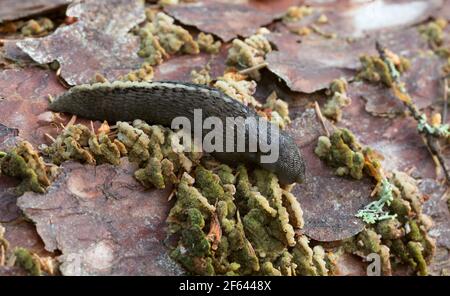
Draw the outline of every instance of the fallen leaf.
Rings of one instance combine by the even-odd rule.
[[[376,54],[375,47],[376,40],[394,52],[407,56],[422,49],[427,47],[426,41],[421,37],[416,28],[406,30],[391,32],[368,38],[358,39],[351,42],[344,39],[330,39],[318,38],[302,39],[301,37],[287,31],[279,33],[270,34],[268,38],[278,49],[268,54],[266,58],[270,70],[286,82],[289,88],[295,91],[311,93],[321,89],[327,88],[332,80],[344,77],[348,80],[354,77],[360,66],[359,59],[361,55],[366,54],[372,55]]]
[[[0,110],[0,123],[11,131],[11,129],[22,138],[29,141],[35,145],[44,144],[44,133],[53,133],[57,130],[51,126],[50,122],[43,122],[38,118],[42,113],[46,112],[49,100],[48,95],[56,95],[61,93],[65,90],[58,81],[53,71],[36,68],[29,68],[25,69],[11,69],[0,71],[0,99]],[[0,136],[0,144],[2,141]]]
[[[318,241],[336,241],[350,237],[360,232],[364,227],[364,222],[355,216],[358,211],[371,201],[370,194],[373,189],[374,185],[368,178],[357,180],[336,176],[333,169],[329,167],[314,154],[314,149],[317,144],[317,139],[320,135],[324,135],[323,129],[313,109],[308,109],[298,118],[294,120],[289,129],[294,139],[300,148],[306,163],[306,182],[294,186],[293,193],[299,201],[302,208],[305,225],[302,231],[311,238]]]
[[[376,150],[384,156],[382,162],[383,168],[387,171],[397,170],[406,171],[412,168],[416,168],[412,175],[423,178],[435,178],[435,166],[426,147],[417,131],[417,123],[413,118],[404,115],[393,118],[380,117],[370,116],[365,110],[365,102],[361,97],[353,93],[353,88],[351,83],[347,94],[353,99],[350,105],[344,109],[342,120],[337,125],[351,130],[363,144],[371,147]]]
[[[410,58],[412,67],[406,72],[402,78],[416,106],[420,109],[428,107],[440,97],[442,92],[440,80],[441,72],[441,60],[435,56],[424,56],[419,53]],[[393,95],[392,90],[381,84],[375,84],[359,82],[350,84],[352,94],[362,97],[366,102],[365,108],[370,114],[380,116],[394,116],[403,113],[406,108],[402,102]]]
[[[45,194],[25,193],[18,201],[18,206],[23,210],[24,214],[35,222],[37,229],[45,244],[45,248],[50,251],[59,250],[63,253],[59,259],[62,263],[60,270],[63,275],[176,275],[184,273],[170,258],[164,240],[166,236],[165,227],[165,220],[172,203],[167,201],[171,188],[164,190],[145,190],[132,176],[137,167],[124,159],[121,165],[117,167],[110,165],[90,166],[71,162],[63,164],[61,173]]]
[[[71,25],[59,27],[55,32],[48,36],[36,39],[28,38],[16,44],[35,61],[42,64],[49,63],[57,60],[61,66],[61,76],[71,85],[87,83],[92,82],[95,74],[100,73],[109,80],[114,80],[141,65],[142,59],[138,57],[139,41],[137,37],[127,33],[133,27],[145,19],[143,2],[138,0],[116,0],[112,1],[106,0],[88,0],[73,2],[67,9],[67,16],[78,18],[78,21]]]
[[[213,55],[205,53],[201,53],[197,55],[185,55],[175,56],[171,58],[155,68],[154,80],[157,81],[166,80],[192,82],[191,72],[194,70],[199,71],[209,64],[210,68],[210,75],[212,79],[215,79],[223,74],[227,64],[225,63],[228,53],[228,46],[223,46],[219,53],[217,55]]]
[[[269,24],[277,17],[266,11],[254,8],[248,5],[210,1],[197,1],[199,2],[176,5],[169,5],[164,8],[165,11],[183,24],[193,26],[204,32],[211,33],[217,36],[227,42],[239,36],[247,37],[255,33],[259,27]]]
[[[4,21],[9,21],[44,13],[60,8],[70,3],[72,0],[37,0],[29,1],[21,0],[23,1],[11,0],[1,0],[0,3],[1,8],[0,13],[0,23]]]

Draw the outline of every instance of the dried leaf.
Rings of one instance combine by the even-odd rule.
[[[360,209],[371,201],[370,194],[374,186],[371,181],[367,178],[360,180],[355,180],[336,176],[333,169],[329,167],[316,156],[313,151],[317,143],[317,138],[322,134],[324,134],[322,126],[315,114],[313,109],[308,109],[300,117],[295,119],[291,125],[290,130],[301,150],[306,162],[307,172],[305,183],[295,186],[292,192],[298,199],[302,208],[305,225],[302,230],[306,235],[315,240],[322,241],[334,241],[344,239],[353,236],[362,230],[364,226],[363,222],[355,216],[359,209]]]
[[[5,0],[1,0],[0,4],[2,8],[0,12],[0,22],[14,20],[51,11],[57,9],[66,5],[70,3],[70,0],[39,0],[27,1]]]
[[[59,258],[62,263],[60,269],[63,275],[174,275],[183,273],[168,255],[168,250],[163,242],[166,236],[165,227],[165,220],[172,203],[166,202],[172,188],[164,190],[146,190],[132,177],[136,167],[124,159],[119,167],[108,165],[92,166],[69,162],[63,165],[61,174],[44,195],[28,193],[19,198],[18,203],[24,214],[35,222],[37,229],[45,244],[45,248],[50,251],[59,249],[63,255]]]
[[[58,81],[54,73],[48,70],[44,70],[36,68],[9,70],[0,71],[0,97],[5,98],[0,101],[0,122],[10,128],[18,130],[20,137],[37,145],[43,143],[44,139],[43,135],[54,130],[50,123],[42,120],[41,114],[47,111],[47,107],[49,99],[48,95],[56,95],[62,92],[64,89]]]
[[[195,3],[166,6],[164,9],[166,12],[184,24],[194,26],[204,32],[211,33],[219,37],[226,42],[238,36],[242,36],[247,37],[256,32],[258,28],[271,23],[276,16],[268,12],[254,8],[249,5],[210,1],[199,1]]]
[[[427,48],[426,42],[421,37],[415,28],[406,30],[383,34],[369,38],[357,39],[351,42],[343,39],[305,39],[300,41],[300,37],[288,32],[269,34],[268,39],[278,47],[278,51],[273,51],[267,55],[266,60],[269,64],[267,68],[285,81],[289,88],[295,91],[310,93],[328,87],[331,81],[343,77],[347,79],[353,78],[357,70],[360,66],[359,57],[364,54],[375,54],[375,42],[377,40],[395,52],[401,52],[411,50],[412,47],[416,51]]]
[[[16,44],[34,60],[40,63],[50,63],[56,60],[61,64],[61,76],[71,85],[91,82],[96,74],[100,73],[109,80],[113,80],[133,69],[138,69],[143,60],[136,55],[139,48],[139,41],[137,37],[127,33],[132,28],[145,19],[143,2],[138,0],[116,0],[112,1],[104,0],[98,1],[89,0],[81,2],[77,1],[70,5],[67,11],[67,16],[78,18],[78,21],[71,25],[60,27],[52,34],[46,37],[35,39],[26,39]]]

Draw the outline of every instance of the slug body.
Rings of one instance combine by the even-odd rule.
[[[173,119],[177,117],[187,117],[192,123],[194,118],[194,109],[201,109],[203,118],[215,116],[225,122],[227,117],[241,117],[245,118],[254,117],[260,120],[266,120],[259,117],[255,111],[215,89],[200,85],[177,82],[116,82],[76,86],[55,99],[50,105],[50,110],[58,112],[65,112],[77,115],[88,119],[105,120],[110,122],[123,121],[131,121],[135,119],[140,119],[152,124],[157,124],[170,127]],[[219,160],[229,164],[235,164],[240,162],[255,164],[275,173],[282,184],[289,184],[303,181],[305,172],[304,161],[296,144],[288,134],[269,123],[266,133],[269,142],[274,139],[279,141],[279,152],[278,159],[271,163],[263,163],[260,158],[265,154],[261,152],[259,142],[257,152],[250,152],[246,145],[244,152],[217,152],[211,153]],[[248,137],[257,137],[256,141],[260,141],[262,132],[258,127],[245,125],[245,143],[250,143]],[[274,133],[269,133],[272,129]]]

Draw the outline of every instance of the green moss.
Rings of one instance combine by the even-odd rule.
[[[200,51],[212,54],[217,54],[220,50],[220,48],[222,44],[220,41],[215,41],[213,35],[200,32],[197,38],[197,41]]]
[[[413,220],[410,220],[409,223],[410,228],[410,232],[407,234],[407,238],[412,241],[419,242],[423,239],[422,238],[421,232],[418,225],[417,226],[417,222]]]
[[[196,185],[200,188],[202,193],[208,200],[211,204],[215,204],[219,200],[223,200],[225,192],[223,188],[220,183],[221,183],[219,176],[201,166],[198,166],[195,171],[196,175]]]
[[[178,247],[171,252],[171,257],[178,261],[185,268],[190,272],[195,275],[199,275],[210,276],[215,275],[213,263],[211,257],[196,257],[188,255],[183,247]]]
[[[358,244],[361,244],[361,247],[365,254],[375,253],[379,253],[380,251],[381,245],[381,241],[379,235],[374,231],[370,229],[367,229],[358,234],[357,237]]]
[[[264,218],[266,214],[257,209],[252,209],[243,219],[243,223],[245,231],[254,248],[256,252],[259,256],[267,259],[272,261],[282,254],[285,249],[285,244],[281,241],[270,235],[267,228],[268,226],[268,220]]]
[[[226,165],[224,164],[222,164],[218,166],[217,171],[217,175],[219,176],[222,183],[223,184],[235,184],[236,180],[236,178],[234,174],[233,173],[233,169]]]
[[[342,108],[349,105],[351,103],[351,99],[347,95],[347,83],[345,79],[336,79],[331,83],[329,88],[327,92],[329,98],[324,107],[322,111],[323,115],[327,117],[336,121],[340,121],[342,117]]]
[[[45,188],[39,183],[38,176],[33,169],[29,168],[26,162],[23,157],[19,156],[16,152],[12,151],[5,156],[0,159],[0,170],[1,174],[12,177],[20,179],[21,183],[17,186],[15,190],[18,195],[22,195],[25,191],[33,191],[39,193],[45,193]]]
[[[91,137],[89,140],[89,146],[90,150],[96,159],[96,163],[99,164],[106,163],[110,163],[115,165],[119,165],[120,163],[121,152],[115,143],[113,143],[105,133],[101,133],[96,137]]]
[[[400,238],[404,236],[405,232],[401,227],[401,223],[396,219],[386,219],[388,220],[384,220],[377,223],[376,226],[377,233],[381,234],[383,240],[392,240]]]
[[[47,34],[52,30],[55,28],[54,23],[49,18],[43,17],[36,20],[34,19],[27,21],[21,29],[21,33],[22,35],[27,37],[32,36],[41,36]]]
[[[356,140],[353,134],[348,129],[338,129],[328,138],[323,136],[319,137],[318,144],[315,149],[315,153],[329,165],[336,168],[336,173],[339,175],[349,175],[356,179],[361,179],[363,176],[363,171],[365,164],[361,146]]]
[[[31,276],[40,276],[42,272],[41,273],[41,268],[39,260],[32,255],[27,249],[21,248],[17,248],[14,253],[16,257],[16,265],[17,265],[23,268],[29,272]]]
[[[444,19],[437,19],[437,20],[430,22],[427,24],[419,27],[419,31],[421,34],[428,42],[433,49],[437,49],[441,46],[443,45],[445,32],[444,31],[444,30],[447,25],[447,21]]]
[[[309,245],[309,240],[304,236],[300,236],[296,245],[292,250],[293,261],[297,266],[296,270],[298,275],[313,276],[317,276],[318,274],[317,270],[314,264],[313,259],[314,252]]]
[[[272,262],[264,262],[261,267],[261,273],[262,275],[271,276],[282,276],[282,272],[274,267]]]
[[[388,57],[386,63],[381,57],[375,56],[370,56],[364,55],[360,57],[360,61],[362,65],[361,69],[357,76],[358,79],[363,79],[372,82],[380,82],[384,83],[388,87],[392,87],[395,79],[410,68],[410,61],[404,57],[400,57],[389,51],[387,51]]]
[[[155,187],[159,189],[164,189],[165,187],[164,177],[162,171],[161,162],[157,159],[152,157],[148,161],[148,163],[146,167],[142,169],[138,169],[134,174],[135,178],[143,185],[147,187]]]
[[[423,256],[423,248],[421,244],[417,242],[410,241],[407,245],[408,250],[410,254],[410,255],[416,263],[417,264],[417,268],[420,275],[424,276],[428,274],[428,268],[425,260]]]

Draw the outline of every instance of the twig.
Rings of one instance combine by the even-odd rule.
[[[412,117],[419,123],[423,120],[424,116],[414,104],[412,99],[406,89],[404,83],[400,80],[400,76],[398,72],[392,71],[396,73],[391,73],[392,77],[394,81],[392,88],[395,97],[402,101],[403,103],[411,113]],[[450,174],[445,164],[444,158],[441,154],[440,147],[439,143],[440,135],[431,132],[426,128],[419,130],[419,133],[424,135],[424,141],[433,158],[436,157],[445,174],[446,181],[450,184]],[[387,49],[378,42],[376,42],[376,48],[378,52],[380,57],[388,66],[393,64],[392,59],[391,61],[387,55]],[[444,95],[444,103],[446,103],[447,98],[445,93]],[[447,85],[446,80],[444,85]]]
[[[76,114],[75,116],[74,114],[69,121],[65,126],[64,129],[66,129],[71,126],[76,122],[77,118]]]
[[[448,80],[446,77],[444,80],[444,94],[443,98],[444,100],[442,120],[442,123],[445,124],[447,120],[447,116],[448,102],[448,90],[449,92],[448,85]]]
[[[56,142],[56,139],[49,134],[47,133],[43,134],[53,142]]]
[[[315,107],[315,111],[318,117],[327,136],[328,137],[330,137],[330,133],[326,126],[324,117],[323,116],[321,112],[319,104],[318,104],[316,100],[314,103]]]
[[[256,70],[259,70],[268,66],[268,64],[267,62],[263,62],[263,63],[247,68],[242,70],[237,73],[242,74],[244,75],[252,72]]]
[[[176,192],[176,191],[175,187],[170,193],[167,200],[170,201],[172,199]]]

